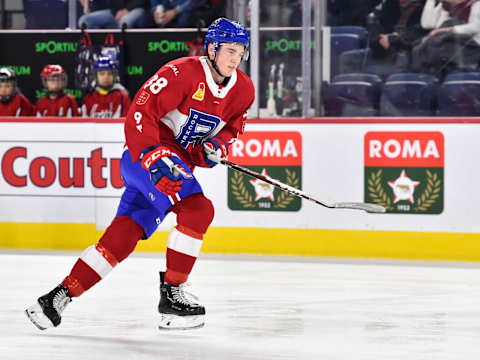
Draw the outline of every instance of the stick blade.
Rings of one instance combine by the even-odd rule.
[[[385,213],[386,209],[382,206],[377,204],[366,203],[344,202],[339,202],[341,203],[336,203],[332,206],[336,208],[350,209],[354,209],[363,210],[370,213]]]

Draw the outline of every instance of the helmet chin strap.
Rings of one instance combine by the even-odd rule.
[[[10,101],[13,96],[9,95],[11,96],[0,96],[0,101],[2,104],[6,104],[10,102]]]
[[[107,92],[113,89],[114,85],[114,84],[108,86],[104,86],[97,84],[97,88],[98,87],[103,90]]]
[[[59,96],[63,94],[64,90],[62,88],[61,90],[57,90],[51,91],[52,90],[47,90],[47,94],[48,96],[52,95],[55,96]]]
[[[217,73],[219,75],[224,78],[227,78],[227,76],[223,75],[219,69],[216,63],[216,51],[214,57],[214,58],[212,61],[209,56],[210,63],[211,62],[214,69]]]

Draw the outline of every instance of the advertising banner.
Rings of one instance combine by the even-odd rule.
[[[196,168],[195,173],[206,195],[215,205],[214,226],[314,229],[335,229],[473,232],[480,231],[475,205],[480,199],[473,180],[480,175],[477,167],[466,167],[467,163],[475,163],[480,151],[476,145],[480,130],[478,124],[358,124],[259,123],[246,125],[246,131],[231,148],[229,161],[267,175],[325,202],[371,202],[385,206],[388,213],[372,215],[361,211],[327,209],[289,194],[262,182],[220,165],[212,169]],[[108,123],[83,122],[79,118],[77,122],[0,122],[0,221],[91,222],[104,229],[114,215],[123,187],[119,166],[124,144],[123,121]]]
[[[444,135],[440,132],[368,132],[365,136],[364,148],[365,162],[365,202],[376,203],[383,206],[391,213],[439,214],[443,211],[444,197]]]
[[[258,132],[252,131],[243,134],[232,146],[230,161],[246,167],[263,175],[269,176],[297,189],[301,189],[302,159],[302,135],[298,132]],[[228,169],[228,205],[231,210],[299,211],[302,203],[300,198],[279,189],[258,179],[253,179],[232,169]]]
[[[388,211],[384,214],[371,214],[357,210],[329,209],[291,195],[260,181],[220,165],[213,168],[197,168],[194,173],[207,197],[214,203],[215,216],[207,235],[204,252],[341,256],[394,257],[398,258],[480,260],[480,227],[476,209],[480,200],[475,181],[480,175],[479,167],[472,166],[480,156],[480,149],[477,145],[480,129],[479,122],[419,123],[381,120],[341,122],[305,120],[296,123],[276,122],[272,119],[247,123],[244,134],[231,146],[229,160],[292,186],[323,202],[368,202],[383,205]],[[50,119],[34,121],[13,118],[0,120],[0,226],[3,235],[0,247],[73,249],[82,248],[95,242],[114,217],[124,188],[119,168],[124,145],[123,120],[81,119],[70,121]],[[177,223],[174,214],[170,214],[160,225],[155,236],[166,240],[169,231]],[[157,252],[164,243],[153,240],[140,243],[140,249]]]

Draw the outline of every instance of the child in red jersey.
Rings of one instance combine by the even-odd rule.
[[[19,93],[17,86],[16,75],[12,69],[6,68],[0,68],[0,116],[33,116],[35,108],[25,96]]]
[[[58,65],[50,64],[44,67],[40,75],[43,85],[47,92],[46,96],[43,97],[38,100],[36,106],[36,111],[37,117],[50,116],[66,117],[79,116],[81,115],[76,102],[73,96],[64,92],[67,82],[67,76],[65,71],[62,66]]]
[[[131,101],[124,87],[120,84],[116,83],[117,73],[117,67],[113,60],[107,56],[101,56],[94,62],[94,70],[96,78],[96,87],[94,91],[86,95],[83,100],[82,112],[83,117],[106,118],[114,118],[125,117],[129,108]]]

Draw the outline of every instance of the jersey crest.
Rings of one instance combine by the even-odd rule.
[[[177,141],[183,148],[187,149],[190,144],[194,143],[194,145],[200,143],[203,139],[208,138],[222,121],[220,117],[206,113],[190,108],[188,118],[180,130],[180,134],[175,137]]]

